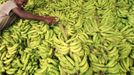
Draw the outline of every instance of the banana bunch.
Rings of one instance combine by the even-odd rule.
[[[114,65],[114,66],[107,69],[107,73],[112,74],[118,74],[120,71],[120,64],[118,63]]]
[[[10,35],[10,31],[4,31],[6,32],[1,34],[3,35],[0,35],[5,37],[1,37],[2,39],[0,40],[4,43],[2,44],[11,45],[12,45],[16,42],[13,41],[11,36]],[[10,39],[10,40],[9,41],[9,39]]]
[[[65,20],[66,18],[65,14],[60,11],[53,11],[50,15],[54,16],[58,16],[60,19],[61,20]]]
[[[34,1],[36,0],[28,0],[28,3],[25,7],[25,9],[29,11],[33,11],[33,10],[35,6],[35,2]]]
[[[0,55],[2,55],[2,52],[6,50],[6,46],[4,45],[0,45],[0,53],[1,51]]]
[[[95,54],[91,53],[89,57],[89,59],[91,62],[91,67],[92,67],[94,72],[101,72],[99,71],[105,72],[107,69],[103,63],[99,63],[102,62],[104,61],[99,60]],[[104,59],[103,58],[103,60],[104,60]],[[100,61],[101,62],[99,62],[99,61]]]
[[[40,59],[40,69],[37,69],[35,73],[33,74],[36,75],[45,75],[43,74],[50,75],[59,75],[59,70],[58,65],[57,61],[58,62],[56,59],[46,58],[46,60],[42,59]]]
[[[89,68],[90,70],[89,65],[87,59],[87,55],[85,54],[81,61],[79,65],[80,67],[80,74],[81,74],[85,73]]]
[[[83,17],[81,16],[80,16],[77,21],[75,25],[76,30],[82,27],[83,23],[83,19],[82,21]]]
[[[125,72],[130,71],[129,67],[132,66],[133,62],[132,60],[131,62],[129,57],[128,57],[124,59],[123,58],[120,62],[120,67],[121,65],[120,70],[121,68],[122,72]]]
[[[89,39],[88,40],[88,35],[81,30],[80,29],[78,33],[76,33],[75,37],[82,41],[84,43],[86,43]]]
[[[56,55],[58,58],[60,62],[59,61],[59,65],[60,63],[59,68],[61,72],[60,74],[62,75],[63,74],[75,74],[77,71],[75,67],[75,63],[72,58],[69,57],[69,56],[56,53]],[[77,66],[79,65],[78,63]]]
[[[130,55],[130,52],[131,52],[132,48],[130,44],[127,44],[128,43],[124,44],[124,46],[120,47],[122,49],[119,51],[119,54],[120,54],[120,59],[124,59],[124,58],[127,58]],[[123,44],[122,44],[123,45]]]
[[[133,32],[133,28],[132,30],[131,26],[127,25],[129,26],[124,26],[120,31],[121,34],[122,32],[122,36],[129,41],[131,41],[133,38],[132,34]]]
[[[54,29],[53,30],[56,35],[60,34],[61,30],[60,31],[60,27],[56,26],[52,28]]]
[[[40,55],[40,58],[46,59],[47,57],[52,56],[52,54],[54,50],[51,48],[49,48],[49,46],[42,45],[38,47],[39,52],[38,50],[37,53],[39,57]]]
[[[23,65],[23,66],[22,70],[26,69],[26,67],[28,63],[30,56],[30,54],[24,53],[22,57],[20,58]]]
[[[7,50],[5,51],[4,52],[1,56],[1,60],[3,60],[3,64],[7,65],[11,64],[11,63],[15,57],[16,52],[17,54],[18,44],[15,44],[15,45],[11,47],[7,47]]]
[[[46,40],[52,40],[51,37],[52,39],[54,34],[53,30],[47,30],[45,37]]]
[[[9,74],[13,74],[18,70],[15,68],[8,68],[10,69],[6,69],[6,73]]]
[[[66,32],[68,36],[71,36],[75,33],[74,26],[71,26],[75,24],[74,23],[70,23],[70,25],[67,25],[65,28]]]
[[[107,49],[108,53],[107,57],[108,57],[106,66],[107,68],[107,73],[113,73],[114,74],[119,72],[120,70],[119,66],[120,68],[120,64],[118,63],[119,59],[119,52],[117,48],[118,47],[115,47],[111,45],[111,47],[110,45]]]
[[[42,61],[40,58],[40,69],[37,69],[34,74],[37,75],[43,75],[43,72],[45,75],[45,72],[48,66],[46,65],[48,65],[46,60],[42,59]]]
[[[82,49],[81,41],[78,40],[74,38],[71,39],[66,42],[69,43],[69,50],[72,52],[76,53],[81,51]]]
[[[18,67],[16,68],[20,68],[18,69],[17,70],[17,74],[21,75],[22,73],[22,75],[25,74],[34,74],[34,73],[38,68],[38,64],[37,66],[38,63],[37,62],[39,58],[38,58],[37,54],[35,54],[31,52],[26,52],[26,51],[20,56],[23,56],[19,59],[17,59],[12,63],[14,64]],[[26,50],[28,50],[27,48]],[[30,50],[30,49],[29,48],[29,50]],[[17,65],[18,65],[19,66],[17,66]]]
[[[60,65],[59,68],[61,72],[60,74],[62,75],[65,74],[78,74],[78,72],[79,70],[81,75],[82,74],[86,72],[88,70],[89,66],[88,62],[87,61],[87,55],[83,55],[85,56],[82,58],[78,56],[76,55],[78,54],[71,54],[70,57],[66,55],[56,54],[56,55],[60,61]]]
[[[47,58],[47,61],[49,65],[47,66],[49,67],[48,70],[49,73],[47,74],[52,75],[59,75],[59,71],[58,62],[60,62],[56,59]],[[52,65],[51,66],[51,64],[52,64]]]
[[[69,53],[69,45],[61,39],[59,39],[55,36],[53,36],[54,43],[56,50],[56,52],[63,54],[65,54]]]

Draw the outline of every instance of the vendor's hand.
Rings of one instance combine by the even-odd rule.
[[[44,21],[48,24],[55,24],[58,20],[57,21],[58,17],[48,16],[44,16]]]

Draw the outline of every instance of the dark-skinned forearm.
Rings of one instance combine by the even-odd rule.
[[[37,20],[44,21],[45,17],[36,15],[34,15],[28,12],[23,11],[19,14],[21,15],[17,15],[20,17],[24,19]]]
[[[14,8],[13,11],[15,14],[24,19],[36,20],[45,21],[45,17],[44,16],[40,16],[32,14],[26,11],[21,9],[22,8]]]

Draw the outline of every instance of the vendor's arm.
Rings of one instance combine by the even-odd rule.
[[[17,7],[13,9],[12,9],[14,13],[20,17],[21,18],[25,19],[36,20],[43,21],[48,24],[52,24],[56,22],[56,17],[46,16],[40,16],[32,14],[26,11],[21,9],[22,8]]]

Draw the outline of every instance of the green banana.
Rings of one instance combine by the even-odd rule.
[[[87,71],[89,67],[88,63],[84,64],[84,65],[80,67],[80,74],[82,74]]]
[[[81,75],[93,75],[93,71],[92,67],[89,67],[87,71]]]
[[[6,70],[6,73],[9,74],[14,74],[17,69],[9,68],[11,69]]]
[[[114,57],[110,60],[112,61],[109,61],[106,65],[106,67],[111,67],[115,66],[118,62],[118,56]]]
[[[107,73],[118,73],[120,70],[120,68],[119,64],[114,65],[116,66],[110,67],[107,69]]]
[[[84,56],[80,64],[79,63],[80,67],[87,63],[87,55],[84,55]]]
[[[57,62],[49,58],[47,58],[47,62],[50,63],[51,63],[56,66],[57,64],[58,66]]]
[[[12,62],[14,58],[12,57],[8,59],[3,62],[5,64],[10,64],[11,62],[11,60]]]
[[[68,56],[67,55],[65,56],[68,61],[73,65],[75,65],[75,62],[72,60],[74,59],[72,59]]]

